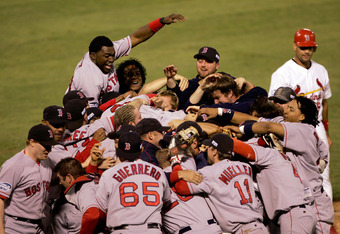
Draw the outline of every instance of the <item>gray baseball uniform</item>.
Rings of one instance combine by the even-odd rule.
[[[167,233],[179,233],[180,230],[188,230],[184,233],[195,233],[199,234],[212,233],[222,233],[221,228],[219,227],[214,219],[213,215],[206,202],[203,196],[199,194],[192,196],[182,196],[173,191],[172,195],[173,201],[168,207],[164,207],[162,216],[163,220],[163,226]],[[173,168],[169,167],[164,169],[165,172],[171,172]]]
[[[299,123],[292,123],[284,122],[282,124],[285,131],[285,135],[283,145],[286,149],[287,153],[286,154],[294,164],[299,172],[301,177],[305,177],[310,184],[314,197],[315,201],[313,206],[316,214],[318,222],[316,226],[317,233],[322,233],[324,232],[329,233],[331,227],[334,221],[334,210],[332,201],[324,191],[322,185],[323,179],[319,171],[318,163],[320,159],[327,157],[328,147],[319,138],[314,127],[311,125]],[[324,155],[320,155],[323,151]]]
[[[133,232],[136,230],[147,233],[161,233],[161,231],[154,227],[161,224],[161,210],[164,202],[171,202],[171,190],[165,175],[162,169],[139,159],[133,162],[129,162],[125,161],[105,171],[102,175],[99,184],[96,196],[100,209],[108,214],[106,224],[112,231],[116,231],[120,233]]]
[[[304,186],[298,172],[291,162],[287,157],[275,149],[261,147],[252,145],[250,149],[248,144],[239,141],[235,141],[234,152],[240,154],[244,157],[249,158],[254,157],[255,161],[249,163],[256,165],[259,169],[256,178],[263,201],[268,217],[272,220],[277,221],[280,226],[281,233],[312,233],[315,227],[316,223],[312,208],[308,204],[308,200],[305,196],[304,190]]]
[[[252,177],[252,170],[250,166],[244,163],[225,159],[210,166],[207,166],[197,171],[203,175],[203,182],[198,185],[181,181],[176,183],[175,187],[178,193],[186,195],[189,194],[195,194],[203,192],[209,195],[206,200],[223,232],[243,232],[243,224],[253,224],[249,233],[267,233],[266,229],[262,223],[263,217],[257,210],[257,199],[255,199],[255,192]]]
[[[88,104],[92,107],[98,107],[98,99],[101,93],[113,91],[119,92],[119,84],[114,64],[112,64],[112,69],[110,73],[104,74],[96,64],[91,60],[89,52],[87,52],[82,59],[78,64],[76,68],[67,92],[73,90],[79,90],[83,92],[86,97],[92,97],[95,99]],[[115,52],[115,60],[121,57],[129,54],[131,49],[131,40],[129,36],[128,36],[118,41],[113,41],[114,48]]]
[[[53,164],[50,159],[43,160],[38,164],[25,154],[24,150],[23,150],[5,162],[0,169],[0,197],[5,199],[5,227],[6,233],[35,233],[38,229],[38,222],[44,217],[43,213],[45,208],[50,188]],[[30,219],[26,221],[22,219]]]

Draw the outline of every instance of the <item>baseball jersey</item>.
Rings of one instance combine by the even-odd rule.
[[[74,72],[74,74],[67,90],[67,92],[74,90],[79,90],[83,92],[85,96],[89,98],[92,97],[95,99],[88,104],[92,107],[98,107],[99,103],[99,95],[107,92],[114,91],[119,92],[119,84],[114,64],[112,64],[112,70],[108,74],[104,74],[96,64],[91,60],[89,52],[87,52],[82,59],[78,64]],[[113,41],[113,44],[115,52],[115,60],[123,56],[127,56],[129,54],[132,47],[131,44],[131,40],[129,36],[128,36],[118,41]]]
[[[331,199],[326,194],[323,190],[322,184],[323,182],[322,176],[319,172],[318,163],[320,159],[323,159],[328,156],[328,147],[319,138],[314,127],[311,125],[300,123],[293,123],[283,122],[282,124],[284,128],[285,134],[282,145],[286,148],[287,153],[286,154],[292,161],[299,172],[300,176],[308,181],[311,189],[305,188],[305,195],[312,193],[315,200],[314,206],[317,216],[317,220],[331,224],[334,222],[334,211]]]
[[[209,225],[208,220],[213,220],[214,218],[212,213],[205,200],[203,195],[201,194],[185,196],[182,196],[176,193],[173,187],[174,192],[172,194],[173,202],[168,206],[163,208],[162,219],[163,217],[163,226],[168,233],[178,233],[179,230],[188,226],[194,227],[195,225],[200,226],[201,233],[221,233],[221,228],[217,225]],[[165,172],[171,172],[173,168],[169,167],[164,169]]]
[[[112,123],[113,121],[113,117],[116,111],[122,106],[129,103],[134,100],[137,99],[143,99],[147,101],[149,105],[150,103],[151,105],[150,98],[151,97],[156,95],[152,94],[146,95],[142,94],[144,95],[140,95],[133,97],[128,96],[128,97],[117,103],[108,108],[102,113],[101,118],[108,118],[112,119]]]
[[[66,233],[73,234],[79,233],[81,226],[81,220],[82,214],[73,204],[66,202],[62,204],[58,204],[58,211],[54,210],[53,217],[52,226],[54,234],[55,233]]]
[[[167,126],[169,122],[175,119],[179,119],[184,120],[184,119],[186,115],[184,111],[183,110],[175,111],[163,111],[162,109],[146,105],[142,105],[139,110],[141,114],[142,118],[154,118],[158,120],[161,124],[163,126]]]
[[[164,202],[171,202],[171,190],[165,175],[162,169],[156,166],[138,159],[137,161],[131,162],[125,161],[107,170],[102,174],[97,191],[96,196],[99,206],[99,208],[107,214],[107,219],[106,223],[107,227],[111,228],[125,224],[135,225],[149,223],[157,223],[161,224],[161,209]]]
[[[78,177],[70,186],[70,187],[66,189],[65,193],[65,197],[69,203],[74,204],[79,210],[82,214],[83,215],[89,208],[94,207],[98,207],[95,197],[96,192],[98,185],[98,178],[91,177],[91,175],[85,175]]]
[[[304,186],[297,170],[285,155],[281,154],[278,150],[274,149],[251,145],[255,154],[255,161],[249,163],[258,166],[258,172],[256,175],[256,179],[263,201],[265,209],[269,218],[273,219],[282,211],[286,211],[290,209],[290,207],[308,203],[304,193]]]
[[[322,121],[322,112],[323,108],[322,104],[322,100],[330,98],[332,95],[329,80],[328,73],[325,67],[311,60],[311,67],[307,69],[299,65],[292,59],[284,64],[279,68],[272,74],[271,82],[269,92],[269,96],[273,96],[275,91],[281,86],[285,87],[289,87],[293,89],[297,95],[305,96],[315,102],[319,112],[319,116],[318,117],[319,121]]]
[[[257,210],[257,199],[255,199],[255,192],[252,177],[252,170],[249,164],[236,161],[230,161],[226,159],[209,166],[207,166],[197,171],[203,175],[203,181],[198,185],[191,183],[187,183],[183,181],[176,183],[175,187],[179,194],[187,194],[187,187],[188,187],[190,194],[205,193],[208,195],[206,200],[223,232],[236,232],[243,224],[263,220],[262,215]]]
[[[25,154],[24,150],[22,150],[3,164],[0,170],[0,197],[5,199],[5,214],[30,219],[39,219],[43,218],[43,213],[47,200],[51,181],[53,164],[49,158],[40,162],[40,164],[37,163]]]

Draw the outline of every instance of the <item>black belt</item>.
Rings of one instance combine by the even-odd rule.
[[[193,229],[189,226],[188,226],[186,227],[185,227],[181,229],[180,228],[179,234],[182,234],[191,230]],[[211,220],[207,220],[207,223],[210,225],[215,223],[217,222],[213,219],[209,219]]]
[[[14,219],[18,221],[26,222],[39,225],[40,223],[41,225],[41,220],[39,219],[30,219],[19,217],[6,214],[4,215],[6,215],[13,218]]]
[[[155,223],[148,223],[147,226],[148,229],[161,229],[161,224]],[[135,225],[130,225],[124,224],[119,226],[113,227],[113,230],[128,230],[129,228],[129,226],[133,226]]]

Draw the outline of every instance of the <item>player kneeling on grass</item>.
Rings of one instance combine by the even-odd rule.
[[[223,232],[240,233],[268,233],[262,222],[263,218],[257,209],[258,206],[252,178],[253,174],[251,167],[248,164],[236,161],[230,161],[234,144],[231,138],[227,134],[219,133],[212,137],[207,151],[208,157],[208,162],[213,165],[205,167],[197,171],[203,175],[203,181],[199,184],[188,183],[182,180],[176,183],[175,187],[177,192],[182,195],[187,195],[200,193],[204,193],[208,194],[206,200],[215,217]],[[173,170],[181,169],[180,164],[173,164]]]

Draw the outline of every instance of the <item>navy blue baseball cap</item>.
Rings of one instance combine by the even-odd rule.
[[[140,157],[141,156],[142,148],[142,141],[140,136],[138,133],[130,131],[131,132],[123,133],[119,138],[118,143],[118,147],[116,151],[117,156],[128,160],[134,160]]]

